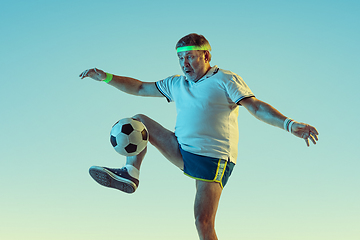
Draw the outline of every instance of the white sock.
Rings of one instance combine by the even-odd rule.
[[[139,177],[140,171],[138,169],[131,165],[125,165],[125,167],[128,171],[129,175],[134,178],[139,179]]]

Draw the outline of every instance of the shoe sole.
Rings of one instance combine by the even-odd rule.
[[[89,169],[89,173],[93,179],[101,185],[108,187],[117,189],[126,193],[134,193],[137,187],[136,184],[129,180],[124,178],[122,178],[116,175],[110,171],[106,169],[101,167],[94,166]]]

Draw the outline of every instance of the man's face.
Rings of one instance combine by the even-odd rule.
[[[210,67],[210,64],[208,60],[204,51],[192,50],[191,51],[187,51],[181,52],[178,53],[179,61],[181,67],[186,77],[189,81],[193,81],[196,82],[206,74]]]

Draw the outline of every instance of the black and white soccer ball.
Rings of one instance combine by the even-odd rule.
[[[143,123],[139,121],[135,120],[131,118],[125,118],[120,120],[114,124],[111,130],[110,137],[110,141],[116,152],[122,155],[127,156],[133,156],[138,154],[146,147],[149,137],[148,131]]]

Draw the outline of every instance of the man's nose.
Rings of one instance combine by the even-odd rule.
[[[188,59],[185,58],[183,62],[183,66],[189,66],[189,62]]]

